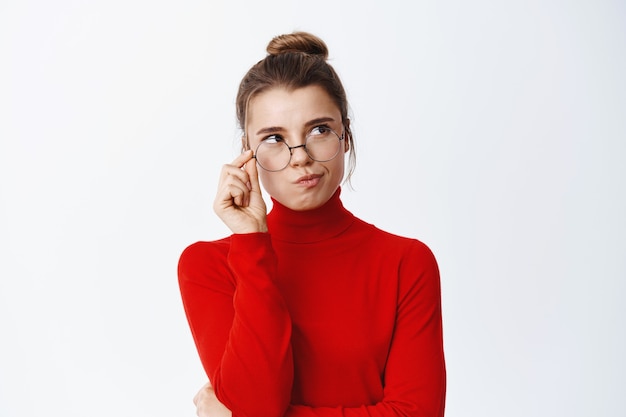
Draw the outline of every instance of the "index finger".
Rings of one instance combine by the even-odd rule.
[[[245,151],[232,161],[231,165],[233,165],[239,168],[242,168],[246,163],[252,159],[253,159],[253,152],[252,150],[249,150]]]

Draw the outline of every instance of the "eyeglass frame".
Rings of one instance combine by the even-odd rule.
[[[264,167],[258,160],[257,155],[257,151],[262,144],[263,146],[263,140],[257,146],[253,155],[252,156],[256,161],[259,166],[264,170],[268,172],[279,172],[285,169],[290,165],[293,154],[293,150],[299,148],[304,148],[307,155],[311,160],[318,162],[327,162],[332,160],[338,156],[340,152],[341,146],[338,147],[337,151],[331,158],[323,160],[318,160],[312,157],[307,148],[306,143],[311,135],[310,131],[306,136],[303,144],[295,146],[289,146],[286,141],[283,142],[288,149],[290,153],[289,159],[283,168],[276,170],[270,170]],[[327,129],[336,135],[339,141],[339,146],[345,138],[345,130],[342,125],[342,134],[340,135],[333,129],[329,127],[325,126],[323,127]]]

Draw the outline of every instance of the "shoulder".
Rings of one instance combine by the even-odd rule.
[[[227,237],[222,239],[213,241],[199,241],[189,245],[183,251],[180,257],[179,263],[195,262],[199,260],[209,260],[212,258],[221,254],[225,254],[229,251],[231,237]]]
[[[383,230],[372,224],[366,222],[360,219],[356,218],[355,224],[355,228],[360,231],[364,239],[375,242],[377,247],[382,251],[387,252],[395,252],[402,255],[427,259],[432,258],[434,261],[434,255],[430,248],[423,242],[417,238],[409,237],[391,233]]]
[[[419,239],[391,233],[358,219],[355,224],[356,233],[359,237],[354,240],[360,242],[358,246],[360,251],[367,253],[370,262],[380,262],[393,269],[400,280],[416,281],[425,279],[439,281],[439,267],[435,256],[429,246]]]
[[[186,247],[181,254],[178,263],[178,274],[180,280],[187,279],[191,279],[200,275],[204,275],[211,270],[219,269],[226,266],[227,258],[230,246],[231,237],[227,237],[219,240],[211,241],[198,241]]]

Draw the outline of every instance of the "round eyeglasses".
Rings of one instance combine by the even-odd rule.
[[[262,141],[257,147],[253,156],[260,167],[267,171],[274,172],[284,170],[290,163],[294,148],[303,148],[311,159],[318,162],[326,162],[332,160],[340,153],[341,145],[341,141],[344,140],[344,135],[339,136],[335,131],[325,126],[317,126],[310,131],[306,136],[304,144],[296,146],[290,147],[280,135],[272,135]]]

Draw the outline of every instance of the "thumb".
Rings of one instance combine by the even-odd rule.
[[[252,159],[245,164],[245,170],[248,174],[250,181],[251,191],[256,192],[261,192],[260,187],[257,164],[255,159]]]

